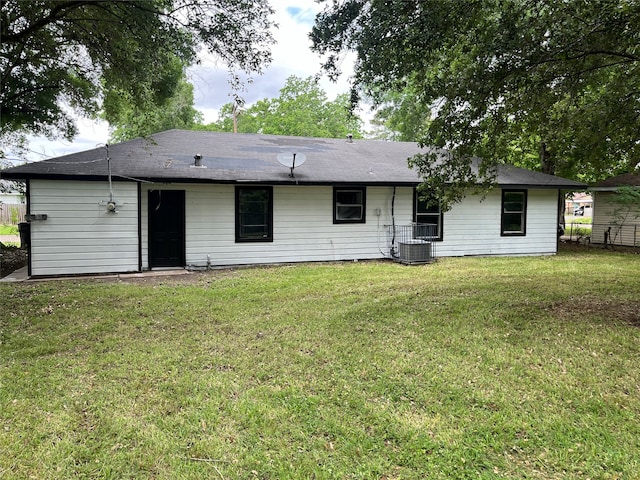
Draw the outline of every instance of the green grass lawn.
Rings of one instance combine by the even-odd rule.
[[[565,235],[574,237],[583,236],[590,236],[592,232],[592,217],[582,217],[567,216],[565,219]]]
[[[0,224],[0,235],[18,235],[19,231],[17,225],[10,225]]]
[[[143,281],[74,280],[0,285],[0,478],[325,479],[480,479],[503,478],[556,479],[640,479],[640,255],[593,251],[538,258],[476,258],[442,259],[432,265],[409,267],[385,262],[305,265],[223,271]]]
[[[590,216],[581,216],[583,217],[575,216],[566,216],[564,221],[568,224],[574,223],[575,224],[582,224],[591,225],[593,220],[594,219]]]

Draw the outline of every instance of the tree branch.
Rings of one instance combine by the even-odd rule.
[[[56,3],[54,8],[52,8],[49,14],[20,31],[14,34],[5,34],[2,39],[4,42],[11,43],[23,42],[35,32],[56,21],[63,19],[62,15],[79,8],[85,5],[101,2],[105,0],[96,0],[95,2],[87,1],[72,1],[61,3]]]

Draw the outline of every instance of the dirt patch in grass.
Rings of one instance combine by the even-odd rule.
[[[27,257],[26,250],[15,247],[0,247],[0,279],[16,270],[23,267],[27,264]]]
[[[640,247],[624,246],[620,246],[620,245],[605,247],[601,244],[582,243],[574,242],[559,242],[559,252],[585,252],[601,251],[605,253],[609,252],[614,253],[619,253],[636,255],[640,255]]]
[[[553,303],[549,308],[558,317],[578,320],[587,317],[599,317],[615,323],[623,323],[637,327],[640,327],[640,301],[610,301],[602,300],[595,298],[586,297],[582,298],[573,298],[568,301],[562,301]]]

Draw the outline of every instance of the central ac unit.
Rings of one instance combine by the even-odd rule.
[[[399,242],[399,258],[401,262],[408,263],[424,263],[432,261],[431,242],[418,239],[413,239]]]

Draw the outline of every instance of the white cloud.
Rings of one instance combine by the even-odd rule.
[[[38,161],[48,158],[61,156],[81,151],[92,149],[98,145],[107,143],[109,137],[108,124],[103,121],[95,121],[84,118],[77,119],[78,135],[71,142],[64,140],[49,140],[43,137],[29,137],[29,147],[30,153],[27,158],[31,161]]]
[[[246,82],[245,91],[239,92],[248,106],[263,98],[273,98],[278,96],[288,77],[293,75],[304,78],[321,74],[321,58],[311,50],[312,43],[309,36],[316,15],[321,9],[314,0],[292,0],[288,2],[281,2],[276,6],[274,19],[278,26],[273,32],[276,43],[272,48],[273,61],[261,75],[254,75],[250,83]],[[201,64],[190,68],[188,74],[193,83],[196,108],[204,113],[206,123],[215,120],[219,108],[224,104],[232,101],[232,90],[229,84],[229,75],[227,70],[209,57],[203,56]],[[352,72],[353,57],[348,57],[342,62],[345,72],[337,83],[332,82],[325,76],[320,76],[320,86],[326,92],[329,99],[333,99],[339,94],[349,91],[348,77]]]
[[[311,42],[309,35],[316,15],[320,10],[320,6],[313,0],[272,0],[275,11],[274,19],[279,26],[274,32],[276,43],[272,48],[273,63],[260,75],[255,75],[242,94],[248,106],[260,99],[277,97],[287,78],[292,75],[304,78],[321,73],[321,58],[311,51]],[[201,64],[189,68],[188,75],[194,85],[195,107],[204,114],[206,123],[216,119],[218,108],[232,100],[228,72],[225,66],[204,55]],[[108,141],[108,126],[103,122],[96,122],[86,119],[78,119],[79,134],[72,143],[64,141],[50,141],[44,138],[31,138],[30,147],[33,153],[29,156],[29,160],[38,160],[93,148]],[[330,99],[349,90],[348,78],[352,71],[353,57],[347,56],[342,65],[344,73],[337,83],[333,83],[325,76],[321,77],[320,84]]]

